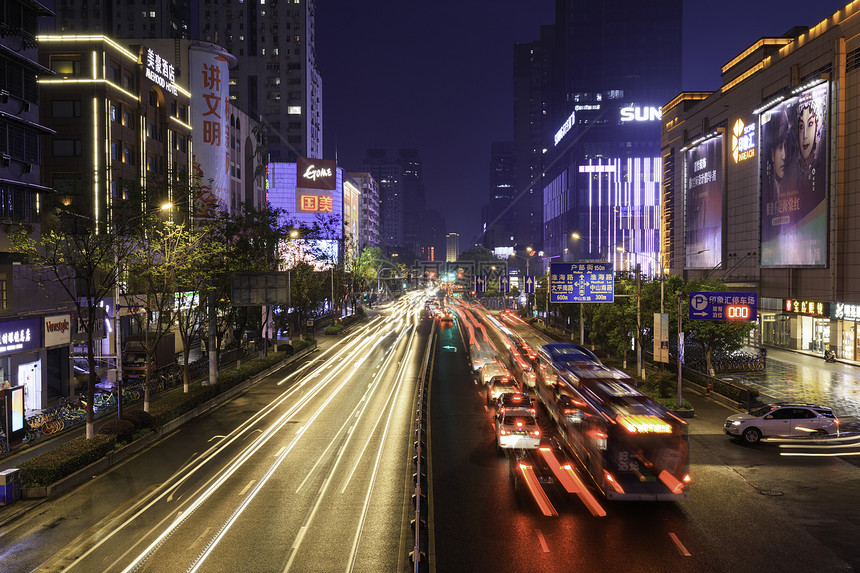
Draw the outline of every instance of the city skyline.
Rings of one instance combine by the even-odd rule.
[[[428,206],[436,207],[446,219],[448,232],[459,232],[463,249],[479,241],[481,207],[487,202],[491,142],[512,140],[512,60],[514,43],[527,43],[538,39],[541,25],[553,24],[555,2],[543,0],[526,6],[511,2],[483,2],[462,8],[457,18],[450,18],[452,7],[441,4],[420,7],[406,14],[402,4],[386,1],[371,5],[336,7],[320,2],[317,8],[317,59],[323,80],[325,153],[347,169],[358,169],[367,148],[416,147],[423,157]],[[813,26],[846,4],[837,0],[820,5],[792,1],[748,4],[732,0],[717,13],[710,12],[707,3],[687,0],[684,5],[682,90],[687,91],[708,91],[720,88],[720,68],[762,36],[779,36],[794,26]],[[366,31],[358,42],[348,43],[348,50],[330,38],[350,38],[349,29]],[[442,22],[449,27],[444,33],[426,22]],[[483,25],[487,14],[493,14],[492,25]]]

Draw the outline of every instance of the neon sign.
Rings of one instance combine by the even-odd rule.
[[[733,126],[732,141],[732,157],[736,163],[755,157],[756,133],[756,123],[745,125],[741,119],[738,119]]]
[[[557,147],[558,144],[563,138],[572,128],[575,123],[575,111],[570,114],[570,115],[560,128],[556,133],[554,137],[554,143]]]
[[[813,315],[830,315],[829,303],[791,299],[785,299],[785,304],[784,308],[786,312]]]
[[[637,121],[635,122],[654,121],[660,120],[662,116],[661,108],[655,107],[647,107],[629,106],[620,109],[620,121],[623,122]]]
[[[298,210],[304,212],[310,212],[333,213],[333,198],[329,196],[308,194],[303,194],[299,196],[299,201]]]
[[[146,49],[146,65],[145,76],[163,89],[174,95],[178,95],[178,90],[174,83],[175,79],[175,68],[168,60],[164,59],[150,48]]]

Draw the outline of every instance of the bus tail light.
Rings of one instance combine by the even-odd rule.
[[[609,484],[617,493],[621,494],[625,493],[622,487],[608,471],[604,470],[605,478],[605,482]]]
[[[680,494],[684,488],[684,484],[673,475],[666,470],[663,470],[658,477],[671,492],[675,494]],[[686,479],[690,476],[685,476]]]

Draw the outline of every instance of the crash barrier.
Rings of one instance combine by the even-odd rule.
[[[414,492],[412,498],[415,505],[415,518],[411,521],[415,536],[413,548],[409,555],[413,565],[413,573],[428,569],[424,565],[426,558],[426,551],[422,551],[422,541],[427,532],[427,524],[426,519],[422,517],[424,507],[427,501],[424,489],[426,483],[426,415],[427,411],[429,378],[428,371],[431,354],[435,345],[436,321],[433,321],[429,340],[431,341],[427,348],[420,368],[417,405],[416,438],[414,443],[415,455],[412,460],[416,466],[414,477]]]

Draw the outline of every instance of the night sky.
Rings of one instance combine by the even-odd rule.
[[[555,0],[439,0],[435,1],[371,0],[367,2],[316,1],[316,57],[323,81],[323,123],[325,155],[349,171],[361,171],[366,148],[385,147],[393,155],[399,147],[416,147],[422,157],[428,208],[437,208],[446,219],[448,231],[461,233],[461,249],[469,248],[479,236],[481,206],[488,201],[488,166],[491,141],[512,139],[512,45],[538,40],[540,24],[553,24]],[[684,7],[683,89],[689,91],[716,90],[720,85],[720,67],[761,37],[781,35],[793,26],[813,26],[848,3],[842,0],[801,1],[796,0],[686,0]]]

